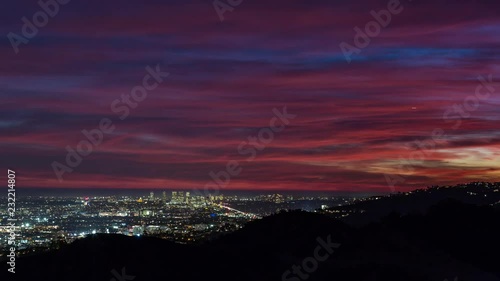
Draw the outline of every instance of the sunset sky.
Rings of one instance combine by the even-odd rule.
[[[59,10],[34,37],[19,45],[17,55],[7,34],[23,35],[23,16],[31,20],[40,7],[37,1],[22,0],[3,3],[0,20],[3,37],[0,55],[0,168],[17,170],[19,187],[56,188],[201,188],[211,181],[210,172],[225,171],[228,161],[237,161],[241,171],[223,188],[232,189],[250,189],[380,191],[403,191],[435,184],[449,184],[479,180],[500,181],[500,83],[496,83],[500,74],[500,1],[401,0],[401,13],[392,15],[391,22],[347,63],[340,47],[342,41],[354,46],[355,27],[361,28],[374,19],[369,11],[387,9],[389,1],[245,0],[224,15],[222,22],[211,0],[84,1],[74,0],[59,6]],[[112,120],[115,131],[103,134],[103,142],[59,181],[53,167],[54,161],[66,166],[67,146],[74,148],[86,137],[80,131],[97,129],[102,118]],[[112,102],[141,84],[149,66],[170,74],[122,120],[111,108]],[[250,159],[237,148],[270,124],[276,112],[284,109],[295,117]],[[434,132],[442,132],[446,135],[431,148],[424,151],[411,146],[414,141],[431,142]],[[411,156],[424,155],[420,162],[404,166]],[[386,180],[386,175],[401,180],[392,189]],[[462,116],[454,110],[458,107],[463,109]],[[477,98],[478,86],[483,99]],[[490,74],[494,83],[486,82]]]

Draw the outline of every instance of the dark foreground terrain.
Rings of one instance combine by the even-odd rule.
[[[410,281],[414,280],[437,281],[450,280],[481,281],[500,280],[499,255],[500,251],[499,204],[477,205],[464,203],[454,199],[446,199],[435,204],[423,213],[401,215],[395,212],[378,221],[359,226],[354,226],[322,214],[294,211],[284,212],[250,223],[239,231],[202,245],[181,245],[154,238],[110,235],[94,235],[65,246],[58,251],[20,258],[16,261],[16,274],[7,273],[7,265],[3,262],[1,280],[58,281],[101,280],[105,281],[178,280],[282,280],[295,281],[306,280],[351,281],[385,280]]]

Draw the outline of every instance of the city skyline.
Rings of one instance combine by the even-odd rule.
[[[500,183],[475,182],[453,186],[438,186],[401,193],[378,196],[331,196],[315,195],[265,194],[254,192],[254,194],[226,194],[214,195],[194,194],[189,191],[148,191],[142,190],[142,194],[122,194],[86,196],[76,195],[54,196],[49,193],[38,196],[17,196],[16,223],[19,231],[23,234],[16,238],[20,255],[57,249],[62,246],[93,235],[106,234],[118,234],[126,236],[147,236],[165,239],[180,244],[203,243],[221,235],[232,233],[254,221],[278,214],[301,211],[323,214],[348,221],[366,213],[379,212],[385,213],[429,206],[446,198],[452,198],[475,204],[482,204],[498,207],[500,192]],[[9,224],[2,224],[0,228],[0,233],[8,233],[12,231]],[[1,208],[0,215],[5,219],[10,209]],[[6,245],[9,238],[1,236],[0,245]],[[5,255],[0,252],[0,258]]]

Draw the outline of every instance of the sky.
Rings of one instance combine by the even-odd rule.
[[[386,1],[283,0],[179,1],[160,0],[124,1],[63,0],[47,9],[53,14],[44,22],[42,7],[35,1],[20,0],[4,3],[0,16],[0,28],[4,37],[0,42],[0,168],[16,170],[18,188],[131,188],[160,189],[201,188],[210,185],[230,190],[306,190],[366,192],[371,191],[404,191],[436,184],[445,185],[479,180],[498,181],[500,174],[500,84],[496,82],[500,73],[500,5],[499,1],[402,0],[397,4]],[[90,142],[82,132],[101,128],[101,121],[108,130],[86,156],[79,155],[81,161],[67,162],[68,148],[76,150],[82,141]],[[390,5],[392,9],[391,18],[369,35],[359,35],[374,18],[372,11],[383,14]],[[151,90],[131,107],[119,99],[144,85],[146,79]],[[21,18],[33,22],[33,15],[38,15],[39,29],[33,35]],[[163,76],[152,77],[159,70]]]

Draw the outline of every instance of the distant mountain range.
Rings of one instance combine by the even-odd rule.
[[[497,255],[500,251],[500,229],[496,226],[500,221],[499,184],[473,183],[452,187],[437,187],[379,198],[371,198],[348,206],[326,210],[322,213],[310,213],[296,210],[283,212],[248,223],[244,228],[202,245],[182,245],[155,238],[111,235],[93,235],[77,241],[59,250],[18,259],[15,279],[8,273],[4,262],[0,280],[61,280],[74,281],[85,280],[100,281],[212,280],[299,281],[303,280],[348,281],[369,281],[374,280],[393,281],[441,281],[445,280],[470,281],[500,281],[500,269]],[[336,220],[342,211],[348,211],[350,215]]]

